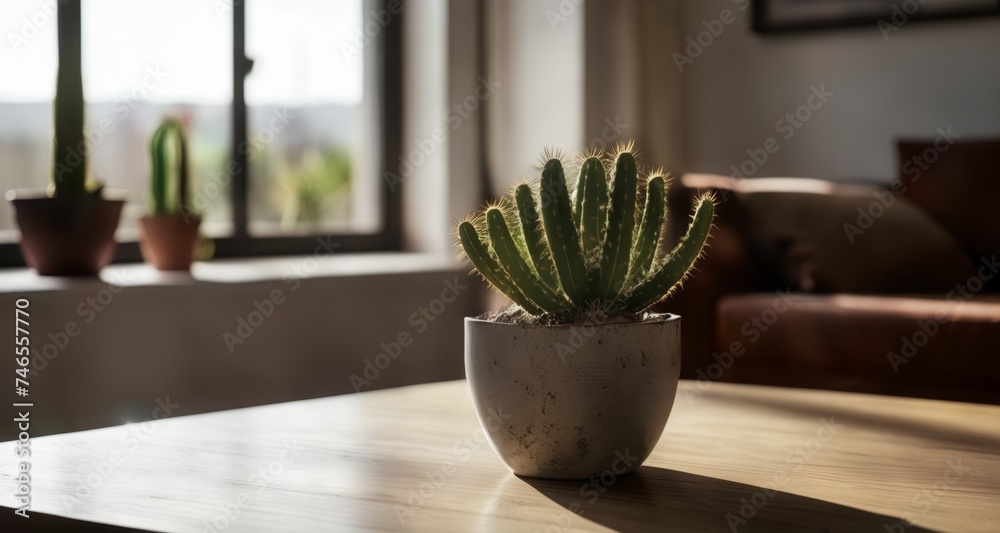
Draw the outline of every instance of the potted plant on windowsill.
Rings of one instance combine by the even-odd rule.
[[[60,2],[58,9],[59,62],[54,110],[53,181],[49,190],[20,190],[8,192],[7,197],[13,204],[21,236],[20,246],[26,263],[42,275],[95,275],[112,260],[116,246],[114,237],[124,200],[110,200],[103,197],[104,190],[100,185],[87,180],[87,157],[89,148],[84,137],[84,103],[80,57],[80,1]]]
[[[145,260],[159,270],[188,271],[194,257],[201,217],[191,212],[189,200],[189,177],[187,140],[182,123],[175,118],[166,118],[155,132],[150,142],[152,164],[151,185],[151,214],[140,219],[140,247]]]
[[[672,407],[680,371],[680,316],[648,312],[649,307],[666,297],[687,276],[703,249],[713,222],[714,200],[708,195],[697,198],[691,224],[682,240],[667,254],[661,236],[665,221],[666,176],[662,171],[652,170],[643,184],[639,182],[635,157],[629,144],[612,153],[582,156],[574,194],[570,194],[559,157],[547,159],[537,188],[525,183],[515,188],[514,200],[504,199],[458,225],[460,248],[488,283],[515,303],[505,310],[465,319],[465,355],[466,373],[477,414],[485,429],[492,420],[502,419],[504,428],[486,432],[495,451],[513,473],[530,477],[577,479],[612,469],[619,473],[635,471],[657,443]]]

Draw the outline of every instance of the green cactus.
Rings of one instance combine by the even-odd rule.
[[[88,194],[100,195],[101,188],[87,182],[87,163],[88,151],[84,134],[84,101],[81,64],[80,35],[81,6],[79,0],[59,2],[58,9],[59,66],[57,71],[56,96],[54,103],[54,115],[52,196],[61,198],[82,196]]]
[[[152,214],[157,215],[179,214],[189,206],[188,191],[189,186],[187,141],[183,126],[179,120],[167,117],[155,132],[150,143],[152,162],[151,188]],[[175,196],[171,197],[170,182],[171,173],[176,181]],[[171,165],[171,154],[175,157]]]
[[[555,315],[599,308],[606,314],[639,313],[666,297],[688,274],[708,239],[714,215],[714,198],[702,194],[695,202],[695,212],[686,234],[672,251],[666,254],[660,238],[666,218],[666,178],[662,172],[652,172],[644,184],[639,184],[637,162],[629,144],[612,154],[592,154],[584,157],[572,200],[561,161],[555,157],[544,163],[537,195],[527,183],[515,188],[513,205],[506,199],[458,224],[459,246],[485,280],[532,316]],[[638,199],[644,197],[642,211],[637,210]]]

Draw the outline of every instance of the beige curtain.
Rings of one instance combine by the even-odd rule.
[[[684,170],[680,75],[668,57],[681,41],[681,4],[675,0],[484,0],[484,73],[494,76],[503,83],[496,97],[487,102],[487,120],[483,129],[486,140],[486,166],[492,195],[502,194],[516,179],[528,176],[544,148],[559,148],[572,152],[592,148],[613,148],[619,141],[636,140],[646,164],[665,167],[676,174]]]
[[[585,42],[585,132],[588,145],[599,145],[622,129],[621,137],[635,139],[643,154],[646,164],[665,167],[676,174],[684,170],[682,122],[682,85],[680,75],[668,57],[681,41],[681,3],[676,0],[587,0],[586,7]]]

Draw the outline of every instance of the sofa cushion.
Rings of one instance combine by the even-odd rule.
[[[716,354],[712,363],[694,371],[700,379],[805,387],[995,403],[1000,404],[1000,359],[995,348],[1000,344],[1000,296],[978,296],[970,300],[960,296],[879,296],[842,294],[822,295],[780,292],[733,295],[722,299],[717,310]]]
[[[996,163],[1000,150],[1000,140],[956,141],[942,129],[942,136],[932,140],[901,140],[896,143],[900,166],[897,186],[906,197],[920,206],[955,237],[975,262],[1000,252],[1000,216],[996,216],[996,203],[1000,196],[1000,166]],[[991,285],[1000,290],[1000,278]]]
[[[758,229],[785,267],[791,285],[801,290],[821,292],[884,293],[907,292],[946,292],[975,273],[975,268],[956,240],[929,216],[911,202],[886,190],[873,187],[836,185],[825,182],[824,188],[812,190],[789,188],[783,189],[745,187],[736,195],[746,208]]]

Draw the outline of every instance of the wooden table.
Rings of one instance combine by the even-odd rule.
[[[157,531],[455,531],[876,531],[1000,531],[1000,407],[841,393],[721,384],[682,383],[666,432],[648,462],[635,474],[616,478],[610,472],[591,483],[521,479],[507,472],[489,447],[472,410],[465,382],[449,382],[161,420],[151,424],[115,427],[32,439],[32,518],[24,521],[5,508],[3,520],[27,531],[69,524],[76,531],[82,520]],[[9,492],[14,474],[14,443],[0,443],[0,483]]]

